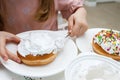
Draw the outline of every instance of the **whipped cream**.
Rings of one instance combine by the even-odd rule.
[[[93,41],[94,39],[94,42],[98,44],[100,46],[107,52],[110,54],[112,54],[116,55],[116,54],[120,56],[120,32],[109,30],[103,30],[101,31],[97,34],[95,35]]]
[[[65,40],[63,37],[58,37],[55,39],[52,38],[48,33],[44,32],[39,32],[41,33],[35,32],[31,32],[33,33],[28,33],[30,34],[26,37],[21,39],[20,43],[18,45],[18,51],[21,55],[25,57],[27,55],[31,54],[35,56],[38,55],[50,54],[52,51],[54,54],[61,50],[64,46]]]
[[[116,70],[118,69],[114,69],[114,68],[110,66],[105,63],[101,63],[101,64],[90,66],[86,68],[85,66],[82,66],[75,70],[78,70],[76,71],[75,71],[73,77],[74,75],[73,79],[70,80],[120,80],[120,75],[119,77],[120,73],[119,71]]]

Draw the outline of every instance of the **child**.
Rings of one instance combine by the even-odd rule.
[[[88,27],[86,19],[86,11],[83,7],[83,0],[0,0],[0,28],[1,28],[5,31],[0,31],[0,55],[6,62],[8,59],[9,58],[19,63],[21,62],[19,58],[8,51],[5,47],[7,41],[13,41],[18,43],[21,40],[16,36],[13,34],[19,33],[24,31],[33,30],[58,30],[57,23],[57,15],[58,11],[61,11],[63,18],[67,19],[68,21],[68,32],[69,32],[71,37],[74,36],[79,36],[83,34],[87,29]]]

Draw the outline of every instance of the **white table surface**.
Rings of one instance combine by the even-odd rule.
[[[64,76],[64,72],[62,72],[53,76],[47,77],[40,79],[41,78],[29,79],[25,79],[24,76],[20,76],[9,71],[1,64],[0,65],[0,77],[1,75],[0,80],[65,80]]]

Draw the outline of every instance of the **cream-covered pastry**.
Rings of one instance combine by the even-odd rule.
[[[35,56],[38,55],[50,54],[52,52],[55,54],[56,53],[61,49],[65,46],[64,45],[65,39],[62,37],[58,37],[55,39],[54,39],[47,33],[43,32],[37,33],[39,32],[35,32],[31,33],[26,37],[23,39],[22,38],[18,46],[18,51],[21,55],[25,57],[26,55],[31,54]]]

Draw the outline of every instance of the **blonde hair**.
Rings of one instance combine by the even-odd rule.
[[[39,0],[39,4],[38,8],[34,17],[34,19],[41,22],[45,22],[48,18],[52,17],[55,13],[55,9],[54,0]],[[7,17],[7,13],[6,2],[5,0],[0,0],[0,24],[3,24],[4,20],[4,17]]]
[[[55,11],[55,6],[54,8],[55,4],[54,6],[54,0],[39,0],[39,6],[35,15],[35,19],[42,22],[46,21],[46,20],[54,15]]]

